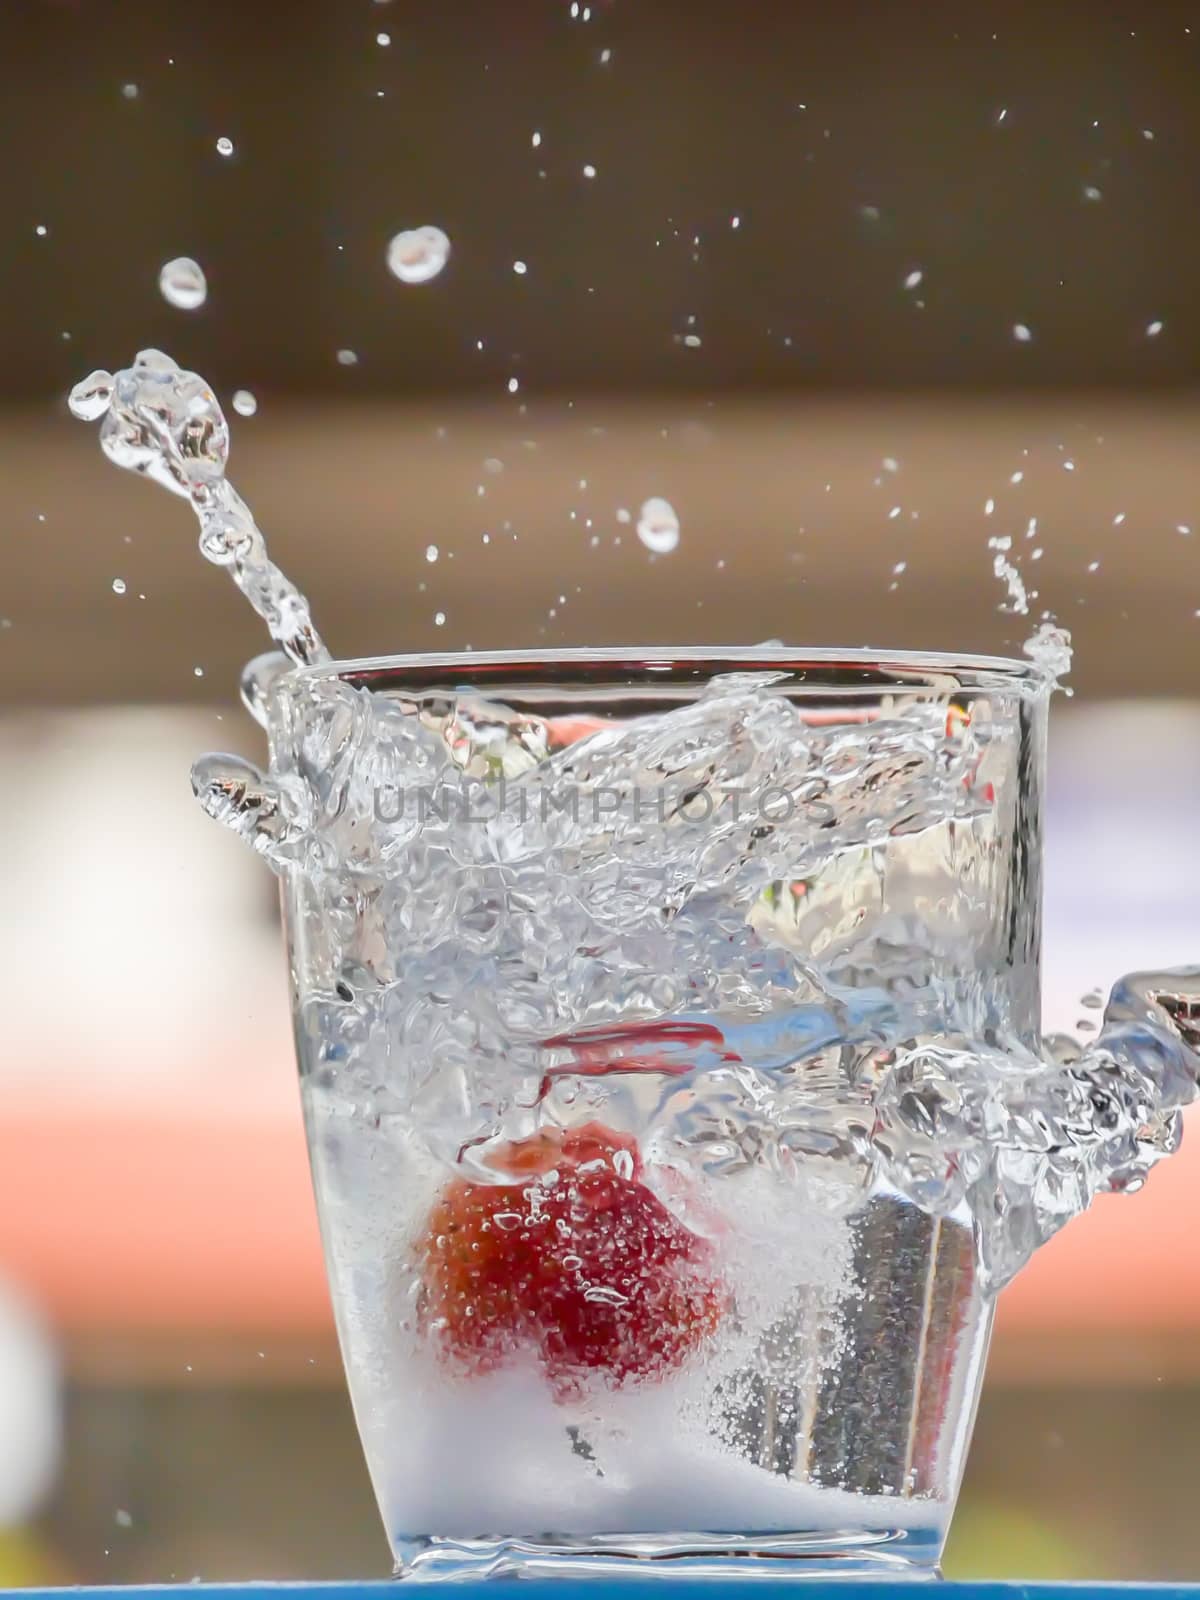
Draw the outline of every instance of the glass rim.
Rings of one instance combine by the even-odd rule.
[[[773,646],[607,646],[493,651],[419,652],[335,660],[294,667],[279,683],[298,686],[333,680],[373,690],[428,690],[434,679],[450,679],[477,689],[489,679],[498,689],[524,668],[534,675],[548,671],[561,686],[571,682],[570,669],[578,669],[577,684],[617,683],[631,677],[651,685],[660,674],[678,683],[680,676],[698,678],[776,669],[794,675],[793,689],[820,692],[878,689],[914,692],[1002,690],[1031,697],[1054,688],[1054,677],[1037,662],[1023,658],[948,652],[854,648]]]

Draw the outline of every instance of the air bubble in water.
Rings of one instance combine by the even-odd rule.
[[[232,140],[225,136],[221,136],[216,141],[216,148],[218,153],[223,157],[227,158],[233,156],[235,147]]]
[[[451,247],[449,238],[444,231],[434,225],[424,225],[418,228],[402,231],[393,237],[387,249],[387,264],[392,274],[406,284],[418,284],[428,282],[440,274],[446,265]]]
[[[207,297],[207,283],[204,271],[193,258],[182,257],[173,259],[164,264],[159,273],[159,287],[164,299],[175,308],[191,311],[203,306]]]
[[[678,515],[669,501],[660,497],[651,497],[644,502],[640,510],[636,533],[644,546],[655,554],[668,554],[676,549],[680,536],[680,525]]]
[[[244,389],[238,389],[232,397],[232,405],[235,412],[244,417],[251,417],[256,414],[258,407],[257,398],[252,392]]]

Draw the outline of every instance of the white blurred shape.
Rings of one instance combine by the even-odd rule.
[[[60,1461],[61,1427],[58,1361],[47,1329],[25,1298],[0,1279],[0,1529],[19,1527],[30,1519],[53,1487]]]

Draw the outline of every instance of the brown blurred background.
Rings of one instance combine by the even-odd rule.
[[[0,1343],[0,1582],[375,1575],[386,1563],[334,1351],[305,1175],[271,882],[191,808],[186,767],[204,747],[257,748],[233,687],[266,636],[224,575],[200,561],[187,509],[110,468],[63,402],[72,381],[155,344],[259,408],[234,424],[233,475],[337,652],[644,641],[787,641],[1015,651],[1045,609],[1075,633],[1077,698],[1058,712],[1049,803],[1047,1023],[1073,1027],[1084,991],[1131,966],[1197,959],[1200,925],[1195,799],[1200,781],[1200,312],[1199,27],[1185,5],[760,3],[534,0],[289,0],[9,0],[0,12],[1,373],[0,752],[8,862],[0,919],[9,1030],[0,1139],[0,1271],[42,1331]],[[1200,1167],[1187,1150],[1136,1198],[1104,1203],[1054,1244],[1009,1293],[948,1566],[956,1574],[1195,1578],[1200,1561],[1190,1504],[1200,1420],[1200,1264],[1192,1234]],[[425,222],[449,233],[453,255],[435,282],[407,287],[386,270],[388,238]],[[679,549],[654,558],[619,515],[658,494],[680,512]],[[1008,538],[1034,598],[1030,619],[1001,611],[988,538]],[[174,310],[157,291],[160,265],[193,255],[210,283],[201,311]],[[4,1406],[38,1369],[47,1404],[22,1420]]]

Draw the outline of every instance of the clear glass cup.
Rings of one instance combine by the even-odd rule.
[[[205,808],[252,843],[281,875],[304,1109],[333,1305],[363,1444],[399,1573],[411,1577],[613,1573],[930,1575],[936,1571],[972,1428],[996,1290],[1099,1190],[1130,1190],[1174,1147],[1200,1072],[1200,968],[1130,976],[1115,986],[1095,1041],[1039,1040],[1041,786],[1051,671],[1036,662],[762,648],[739,652],[621,651],[397,658],[295,668],[266,657],[248,667],[243,696],[270,734],[270,773],[218,754],[197,762],[192,782]]]

